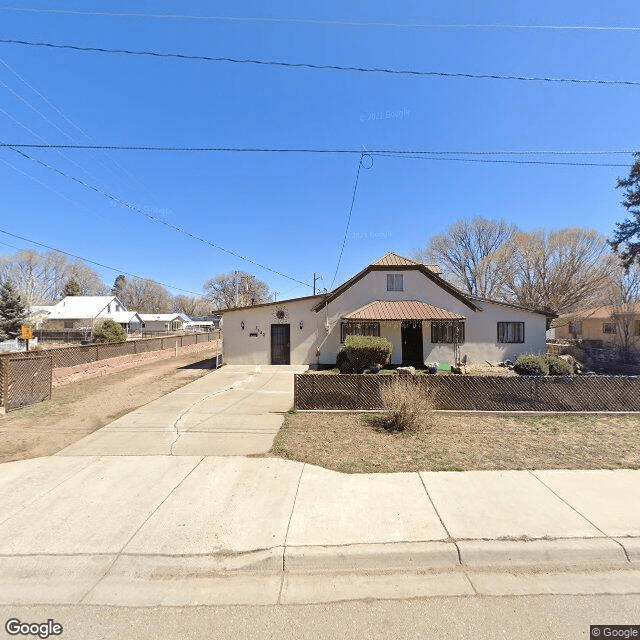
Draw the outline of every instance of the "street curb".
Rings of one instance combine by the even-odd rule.
[[[618,564],[628,564],[628,559],[623,548],[613,540],[608,538],[593,538],[587,539],[576,538],[570,539],[516,541],[510,540],[466,540],[457,542],[460,553],[461,564],[465,567],[522,567],[543,565],[564,566],[579,566],[599,564],[613,565]]]
[[[640,562],[640,538],[628,538],[617,541],[610,538],[566,538],[560,539],[510,540],[469,540],[404,543],[357,544],[341,546],[314,546],[286,547],[284,553],[284,572],[365,571],[454,569],[458,568],[523,569],[545,566],[564,567],[590,567],[600,565],[613,566],[617,565],[630,566],[635,562]]]
[[[342,546],[312,546],[286,547],[284,557],[284,570],[298,572],[313,571],[408,570],[455,568],[459,566],[458,553],[455,544],[448,542],[435,542],[405,543],[356,544]]]

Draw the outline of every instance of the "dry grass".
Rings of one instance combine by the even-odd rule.
[[[597,469],[640,468],[640,415],[542,415],[538,416],[436,413],[434,422],[429,430],[411,434],[387,429],[383,417],[369,413],[308,413],[294,412],[289,414],[277,437],[270,455],[301,461],[342,472],[357,473],[411,471],[526,469]]]
[[[382,386],[380,392],[383,406],[386,410],[385,417],[390,428],[398,430],[416,433],[427,429],[433,421],[434,411],[433,395],[425,391],[424,386],[418,386],[412,378],[407,376],[397,376],[390,380],[388,385]]]

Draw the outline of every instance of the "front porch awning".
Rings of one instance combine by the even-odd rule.
[[[373,301],[341,317],[345,320],[354,321],[433,320],[437,321],[444,320],[464,320],[465,316],[414,300],[404,301]]]

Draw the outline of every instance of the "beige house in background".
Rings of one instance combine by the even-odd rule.
[[[617,306],[606,305],[593,309],[589,309],[561,316],[554,322],[556,339],[560,340],[573,339],[589,341],[597,341],[607,344],[614,344],[640,347],[640,304],[629,304]]]
[[[185,325],[190,319],[186,316],[182,314],[172,313],[167,314],[139,314],[142,322],[142,329],[146,332],[183,332],[185,329]]]
[[[394,345],[390,363],[422,366],[428,362],[443,361],[451,363],[466,356],[468,363],[512,359],[525,352],[546,353],[546,313],[514,305],[482,299],[464,294],[442,278],[437,266],[425,265],[390,252],[364,269],[330,293],[227,310],[223,311],[225,342],[225,360],[232,364],[335,364],[337,353],[348,334],[384,336]]]

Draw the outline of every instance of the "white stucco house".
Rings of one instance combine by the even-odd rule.
[[[69,329],[83,329],[88,330],[92,329],[98,324],[108,318],[112,319],[123,327],[127,333],[134,333],[140,331],[142,322],[139,315],[135,312],[127,310],[124,304],[115,296],[67,296],[56,304],[45,308],[49,311],[43,321],[41,328],[45,330],[58,331]]]
[[[514,359],[521,353],[546,353],[546,313],[506,303],[482,299],[464,294],[442,278],[436,265],[425,265],[390,252],[364,269],[330,293],[225,310],[223,316],[225,339],[225,361],[232,364],[333,364],[344,338],[350,334],[384,336],[394,345],[390,363],[417,365],[436,361],[454,363],[466,356],[468,363]]]

